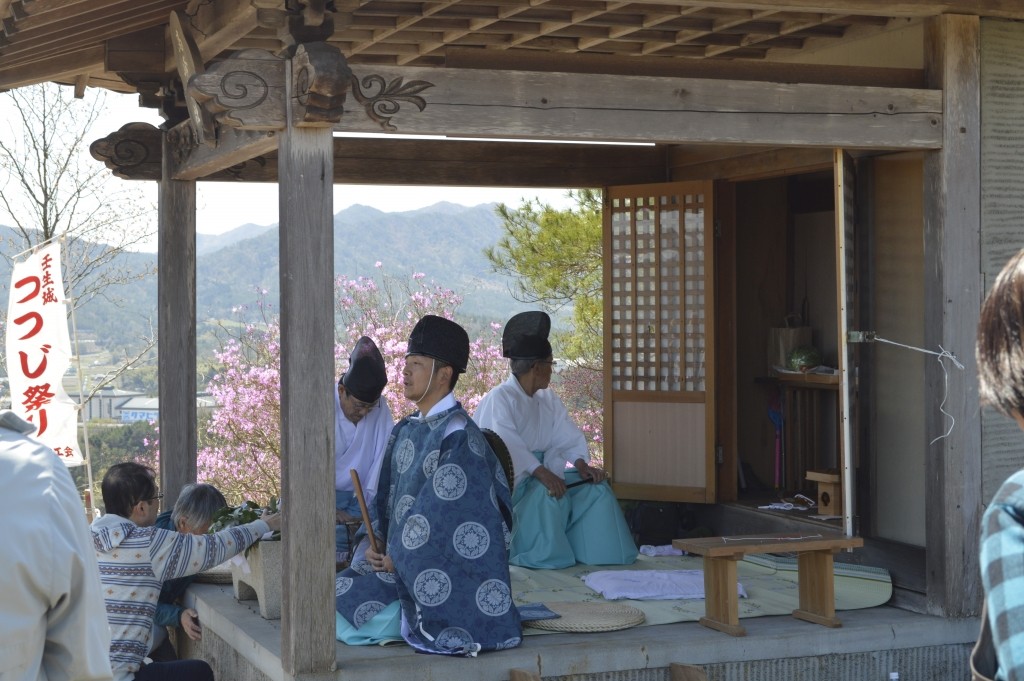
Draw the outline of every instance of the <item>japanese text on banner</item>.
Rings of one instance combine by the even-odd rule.
[[[37,426],[34,436],[51,447],[68,466],[81,465],[83,458],[78,444],[76,406],[63,388],[63,376],[70,365],[71,355],[59,243],[51,243],[15,265],[12,274],[6,334],[7,365],[13,412]]]

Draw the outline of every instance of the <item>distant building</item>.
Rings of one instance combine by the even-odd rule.
[[[115,388],[111,386],[104,386],[94,394],[83,406],[83,419],[91,421],[98,420],[106,420],[121,421],[121,408],[127,401],[145,394],[137,391],[128,391]],[[79,391],[69,391],[69,396],[76,404],[82,400]]]
[[[119,410],[120,414],[120,421],[123,423],[130,423],[142,421],[157,421],[159,418],[159,399],[146,397],[133,397],[122,404]]]
[[[119,389],[111,386],[105,386],[96,392],[83,407],[83,419],[90,421],[102,420],[129,423],[141,421],[157,421],[159,417],[159,398],[147,397],[144,393]],[[204,392],[196,396],[196,407],[199,414],[210,414],[218,406],[213,398]],[[76,404],[81,400],[78,391],[67,391],[70,397]]]
[[[130,423],[140,421],[157,421],[159,417],[159,399],[141,396],[136,396],[124,402],[119,409],[119,420],[123,423]],[[218,406],[215,400],[207,394],[198,394],[196,398],[196,409],[200,417],[205,414],[211,414]]]

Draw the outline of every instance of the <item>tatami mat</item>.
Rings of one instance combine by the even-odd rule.
[[[514,596],[516,604],[563,602],[602,601],[602,596],[585,585],[581,578],[591,572],[602,570],[702,570],[702,558],[689,556],[668,556],[656,557],[640,556],[632,566],[593,566],[579,565],[559,570],[538,570],[510,566]],[[738,578],[749,597],[739,599],[739,618],[789,614],[799,605],[796,558],[768,556],[749,556],[737,565]],[[892,595],[892,586],[888,573],[883,569],[837,563],[835,569],[836,610],[845,610],[875,607],[886,603]],[[623,599],[614,602],[631,605],[643,611],[646,617],[644,626],[699,620],[705,612],[703,599],[681,600],[641,600]],[[528,634],[550,633],[530,627],[523,630]]]

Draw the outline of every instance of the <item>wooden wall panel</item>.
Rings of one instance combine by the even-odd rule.
[[[1020,123],[1024,118],[1024,99],[1020,94],[1024,89],[1024,24],[987,19],[981,24],[982,50],[981,89],[984,115],[982,121],[981,144],[981,176],[984,189],[981,200],[981,266],[986,292],[1009,258],[1024,246],[1024,130]],[[1024,464],[1021,449],[1024,438],[1012,421],[986,408],[982,420],[982,503],[986,505],[1004,479]]]
[[[616,459],[614,474],[616,483],[648,483],[655,479],[662,485],[686,487],[704,487],[706,479],[706,468],[704,456],[681,456],[680,452],[704,452],[706,444],[704,422],[706,411],[704,404],[686,403],[661,403],[616,401],[614,432],[616,450],[627,450],[636,447],[632,443],[644,441],[648,450],[643,456],[621,456]]]
[[[981,52],[982,56],[981,85],[984,112],[981,135],[981,177],[984,190],[981,206],[982,222],[982,271],[986,277],[986,290],[1008,259],[1024,245],[1024,127],[1020,124],[1024,117],[1024,67],[1024,24],[1009,21],[987,20],[982,23]]]

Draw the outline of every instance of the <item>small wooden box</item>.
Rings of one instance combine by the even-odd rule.
[[[842,495],[841,476],[837,473],[809,470],[806,474],[806,480],[817,482],[817,492],[818,514],[823,515],[842,515]]]

